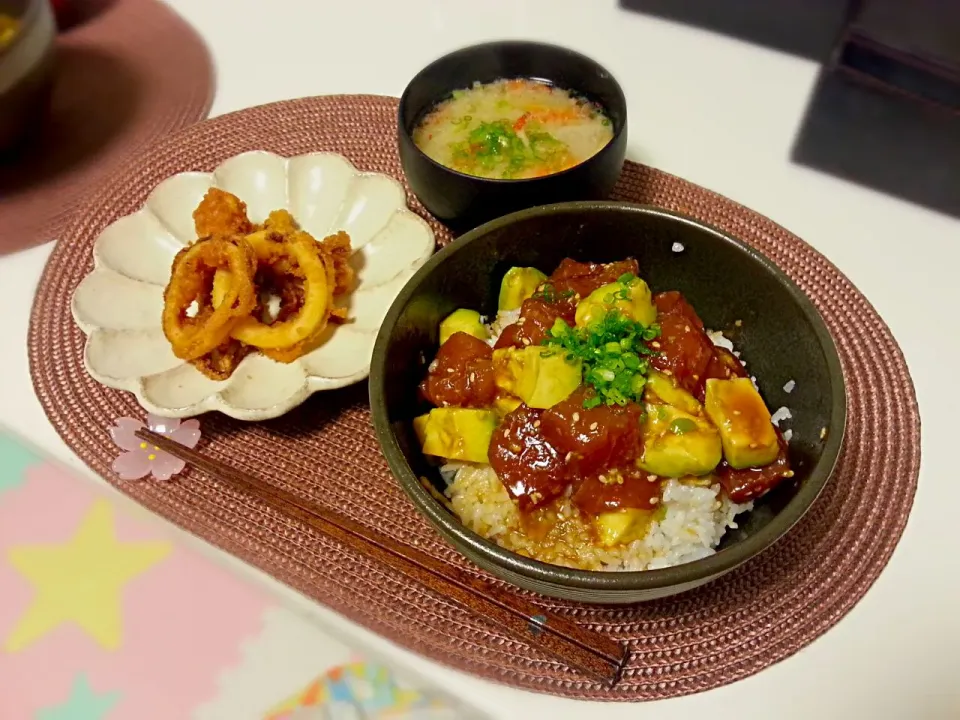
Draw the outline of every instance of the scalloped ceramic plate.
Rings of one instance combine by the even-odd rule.
[[[142,209],[113,223],[94,242],[94,270],[81,281],[72,299],[73,318],[87,336],[84,358],[87,371],[101,384],[134,393],[144,410],[167,417],[183,418],[214,410],[241,420],[266,420],[291,410],[315,392],[346,386],[368,377],[373,345],[382,319],[401,288],[434,251],[435,236],[427,223],[407,208],[404,189],[393,177],[358,171],[345,157],[330,153],[314,153],[289,159],[257,150],[229,158],[212,173],[188,172],[172,176],[153,189]],[[318,348],[292,364],[280,364],[256,352],[246,357],[227,381],[210,381],[191,365],[175,357],[160,325],[164,291],[176,251],[195,240],[192,213],[210,186],[232,192],[246,203],[251,221],[261,223],[272,209],[287,208],[304,229],[319,239],[342,229],[349,233],[354,251],[352,262],[357,271],[357,286],[345,299],[352,323],[330,328],[327,340]]]

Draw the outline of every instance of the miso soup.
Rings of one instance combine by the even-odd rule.
[[[509,79],[484,84],[476,83],[471,88],[455,91],[452,96],[436,105],[418,124],[413,133],[413,141],[426,154],[440,164],[466,174],[490,179],[521,179],[538,177],[563,171],[588,159],[609,143],[613,136],[612,124],[600,106],[560,88],[530,79]]]
[[[18,34],[20,29],[20,22],[15,18],[4,13],[0,13],[0,53],[11,45]]]

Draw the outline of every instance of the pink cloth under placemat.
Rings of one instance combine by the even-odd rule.
[[[480,717],[454,699],[400,681],[389,667],[366,660],[261,589],[223,567],[180,534],[104,488],[49,459],[0,426],[0,718],[6,720],[166,720],[193,718],[200,720],[288,719],[309,708],[321,713],[334,706],[363,711],[364,717],[418,720]]]

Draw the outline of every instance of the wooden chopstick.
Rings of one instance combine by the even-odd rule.
[[[564,664],[596,679],[612,684],[618,680],[626,657],[626,650],[617,642],[599,633],[585,629],[561,617],[547,613],[521,598],[508,593],[484,580],[470,575],[415,548],[404,544],[326,508],[309,503],[293,494],[149,430],[141,429],[135,434],[147,442],[266,503],[279,512],[307,524],[362,554],[372,557],[505,630],[512,636],[533,645]]]

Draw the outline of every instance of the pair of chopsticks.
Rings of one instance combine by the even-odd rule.
[[[406,545],[326,508],[315,506],[286,491],[156,433],[143,429],[135,434],[145,441],[272,507],[279,512],[306,524],[358,552],[373,558],[434,591],[503,630],[513,637],[524,641],[572,668],[595,679],[611,684],[618,680],[626,657],[626,650],[612,639],[546,612],[521,598],[508,593],[484,580],[470,575],[413,547]]]

